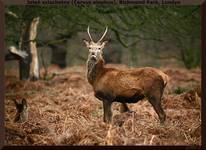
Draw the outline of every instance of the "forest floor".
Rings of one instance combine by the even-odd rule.
[[[31,81],[21,81],[13,75],[6,74],[5,81],[6,90],[5,97],[5,126],[6,130],[5,139],[5,145],[201,145],[201,98],[197,95],[201,95],[201,70],[197,69],[189,70],[181,68],[160,68],[170,76],[170,81],[166,89],[162,100],[162,104],[167,116],[165,125],[160,125],[157,115],[150,104],[146,99],[134,104],[129,104],[130,109],[134,111],[133,113],[119,113],[119,103],[113,103],[113,122],[110,126],[103,122],[103,110],[101,101],[95,98],[92,88],[86,80],[85,67],[81,66],[77,66],[62,70],[53,68],[49,68],[49,74],[46,79],[33,82]],[[26,98],[28,105],[28,120],[22,123],[13,122],[16,112],[15,104],[12,99],[20,100]],[[126,68],[122,65],[111,65],[114,67]]]

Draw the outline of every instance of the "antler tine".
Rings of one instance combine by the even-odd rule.
[[[91,38],[90,31],[89,27],[88,25],[87,31],[91,41],[93,41],[92,36]]]
[[[107,26],[103,35],[98,42],[99,42],[103,39],[107,32],[108,28]]]

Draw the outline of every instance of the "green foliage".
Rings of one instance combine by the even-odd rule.
[[[131,56],[139,54],[136,50],[138,46],[136,43],[143,41],[149,42],[154,41],[159,42],[159,46],[163,45],[167,41],[173,44],[178,49],[181,54],[176,56],[182,60],[186,67],[190,69],[199,66],[201,61],[200,58],[200,33],[201,29],[200,6],[131,6],[105,5],[93,5],[77,7],[73,6],[60,6],[6,6],[6,12],[10,11],[16,14],[18,17],[16,18],[6,13],[6,41],[7,45],[13,44],[17,45],[20,36],[22,25],[26,22],[37,16],[40,16],[40,20],[39,33],[47,30],[51,32],[53,36],[38,36],[37,39],[39,46],[47,46],[52,43],[60,43],[65,39],[69,39],[75,37],[78,33],[85,32],[88,25],[92,26],[91,31],[101,33],[105,26],[108,26],[110,31],[112,32],[117,42],[126,48],[131,48]]]
[[[185,52],[185,58],[184,63],[187,68],[190,69],[194,68],[200,65],[201,59],[200,54],[200,50],[196,49],[186,49]]]
[[[173,91],[174,94],[181,94],[187,91],[187,89],[180,87],[176,87]]]

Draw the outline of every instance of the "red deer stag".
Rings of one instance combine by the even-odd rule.
[[[91,41],[84,40],[86,45],[89,50],[89,53],[87,63],[87,74],[88,82],[92,85],[94,92],[95,97],[103,102],[104,115],[103,120],[107,123],[111,123],[112,119],[112,112],[111,107],[113,102],[121,102],[120,112],[125,112],[130,111],[126,103],[135,103],[142,99],[146,97],[149,101],[158,115],[160,120],[160,123],[163,124],[166,118],[165,112],[162,108],[161,104],[161,100],[163,93],[165,87],[169,78],[166,74],[159,70],[151,67],[139,68],[123,70],[119,70],[114,68],[106,68],[104,65],[104,60],[102,55],[103,53],[103,49],[107,41],[101,42],[107,32],[107,27],[103,35],[98,42],[94,42],[90,34],[89,27],[88,25],[87,31]]]

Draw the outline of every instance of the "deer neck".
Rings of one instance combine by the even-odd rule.
[[[88,60],[87,63],[87,78],[90,84],[93,85],[94,83],[97,79],[97,78],[102,72],[104,68],[104,59],[102,58],[97,62],[96,62],[92,60]]]

